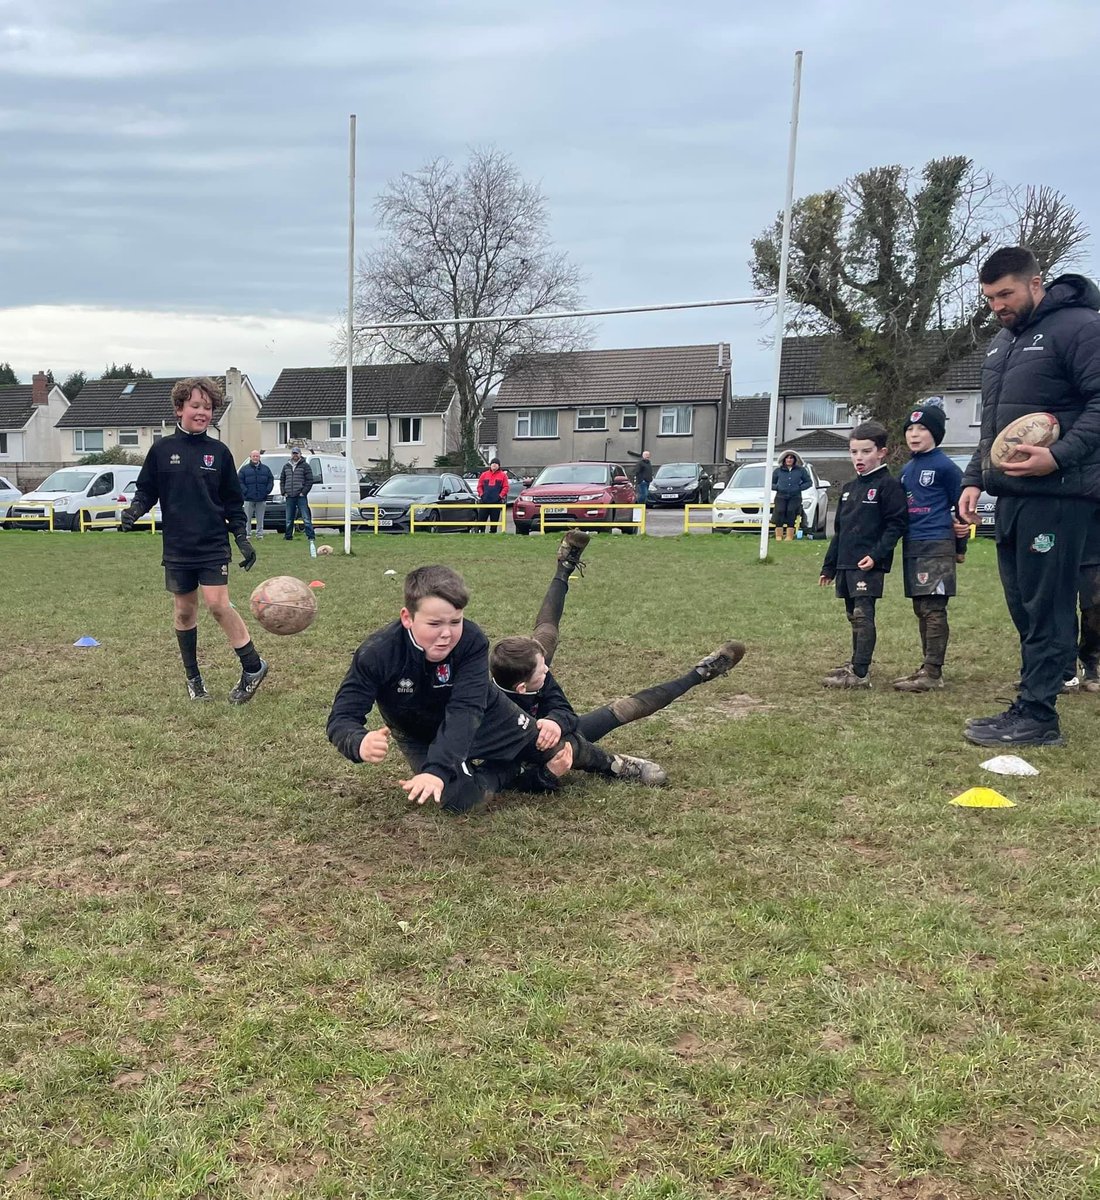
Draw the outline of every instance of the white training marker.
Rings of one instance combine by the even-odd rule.
[[[996,774],[1010,776],[1035,776],[1039,774],[1038,770],[1017,755],[998,755],[980,764],[982,768]]]

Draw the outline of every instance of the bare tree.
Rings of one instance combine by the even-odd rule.
[[[897,431],[911,406],[940,382],[950,367],[998,328],[981,296],[977,275],[981,260],[997,245],[1024,244],[1032,247],[1045,274],[1074,261],[1089,233],[1063,195],[1049,187],[1010,189],[974,167],[969,158],[955,156],[931,161],[918,171],[894,165],[863,170],[836,189],[802,198],[794,208],[788,286],[794,306],[788,332],[828,334],[835,340],[824,371],[832,392]],[[753,242],[752,279],[759,292],[774,292],[778,282],[782,218]]]
[[[474,150],[463,168],[443,159],[391,181],[375,207],[387,240],[358,264],[354,325],[406,320],[433,322],[419,329],[357,333],[355,352],[358,360],[444,364],[460,402],[461,456],[468,467],[476,462],[476,431],[487,397],[509,368],[517,369],[540,353],[578,350],[588,343],[588,328],[579,320],[462,324],[453,318],[562,311],[579,307],[581,276],[564,254],[554,251],[548,238],[546,200],[537,186],[523,181],[510,157],[494,149]]]

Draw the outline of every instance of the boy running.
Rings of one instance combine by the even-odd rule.
[[[242,556],[240,567],[248,572],[256,561],[256,553],[248,539],[241,487],[231,452],[222,442],[208,436],[208,428],[224,399],[220,387],[210,378],[187,378],[176,382],[170,394],[178,423],[175,433],[155,443],[149,450],[137,481],[133,502],[121,513],[121,532],[132,531],[136,521],[160,501],[163,533],[162,547],[166,589],[173,595],[175,631],[192,701],[212,700],[204,685],[197,657],[198,594],[220,626],[241,663],[241,678],[229,694],[229,703],[244,704],[252,698],[268,672],[268,664],[259,656],[244,621],[230,603],[228,591],[229,533],[233,534]]]

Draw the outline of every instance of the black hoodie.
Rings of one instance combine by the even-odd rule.
[[[982,371],[982,420],[979,447],[964,473],[963,486],[983,487],[993,495],[1082,497],[1100,501],[1100,312],[1100,290],[1089,278],[1069,273],[1054,280],[1022,328],[1014,332],[1003,328],[989,345]],[[1013,478],[991,467],[988,453],[997,434],[1011,422],[1030,412],[1051,412],[1060,422],[1060,437],[1050,448],[1060,470],[1046,476]]]

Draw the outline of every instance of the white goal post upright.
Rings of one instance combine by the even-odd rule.
[[[351,554],[352,484],[350,466],[352,462],[353,384],[353,340],[356,333],[431,327],[440,323],[468,325],[490,323],[539,321],[648,312],[775,303],[776,309],[774,368],[770,406],[761,520],[760,559],[767,558],[770,532],[770,477],[774,461],[790,235],[801,74],[803,54],[801,50],[795,53],[794,79],[778,289],[776,294],[743,298],[663,303],[599,309],[466,317],[459,315],[419,320],[354,323],[354,257],[356,116],[350,115],[349,157],[348,283],[347,287],[345,456],[349,465],[345,490],[345,554]]]
[[[787,171],[777,294],[775,298],[775,346],[767,441],[762,488],[760,545],[759,557],[763,561],[769,553],[771,502],[771,482],[774,466],[786,300],[789,250],[790,246],[802,59],[802,51],[796,51],[795,59],[792,104],[789,137]]]

